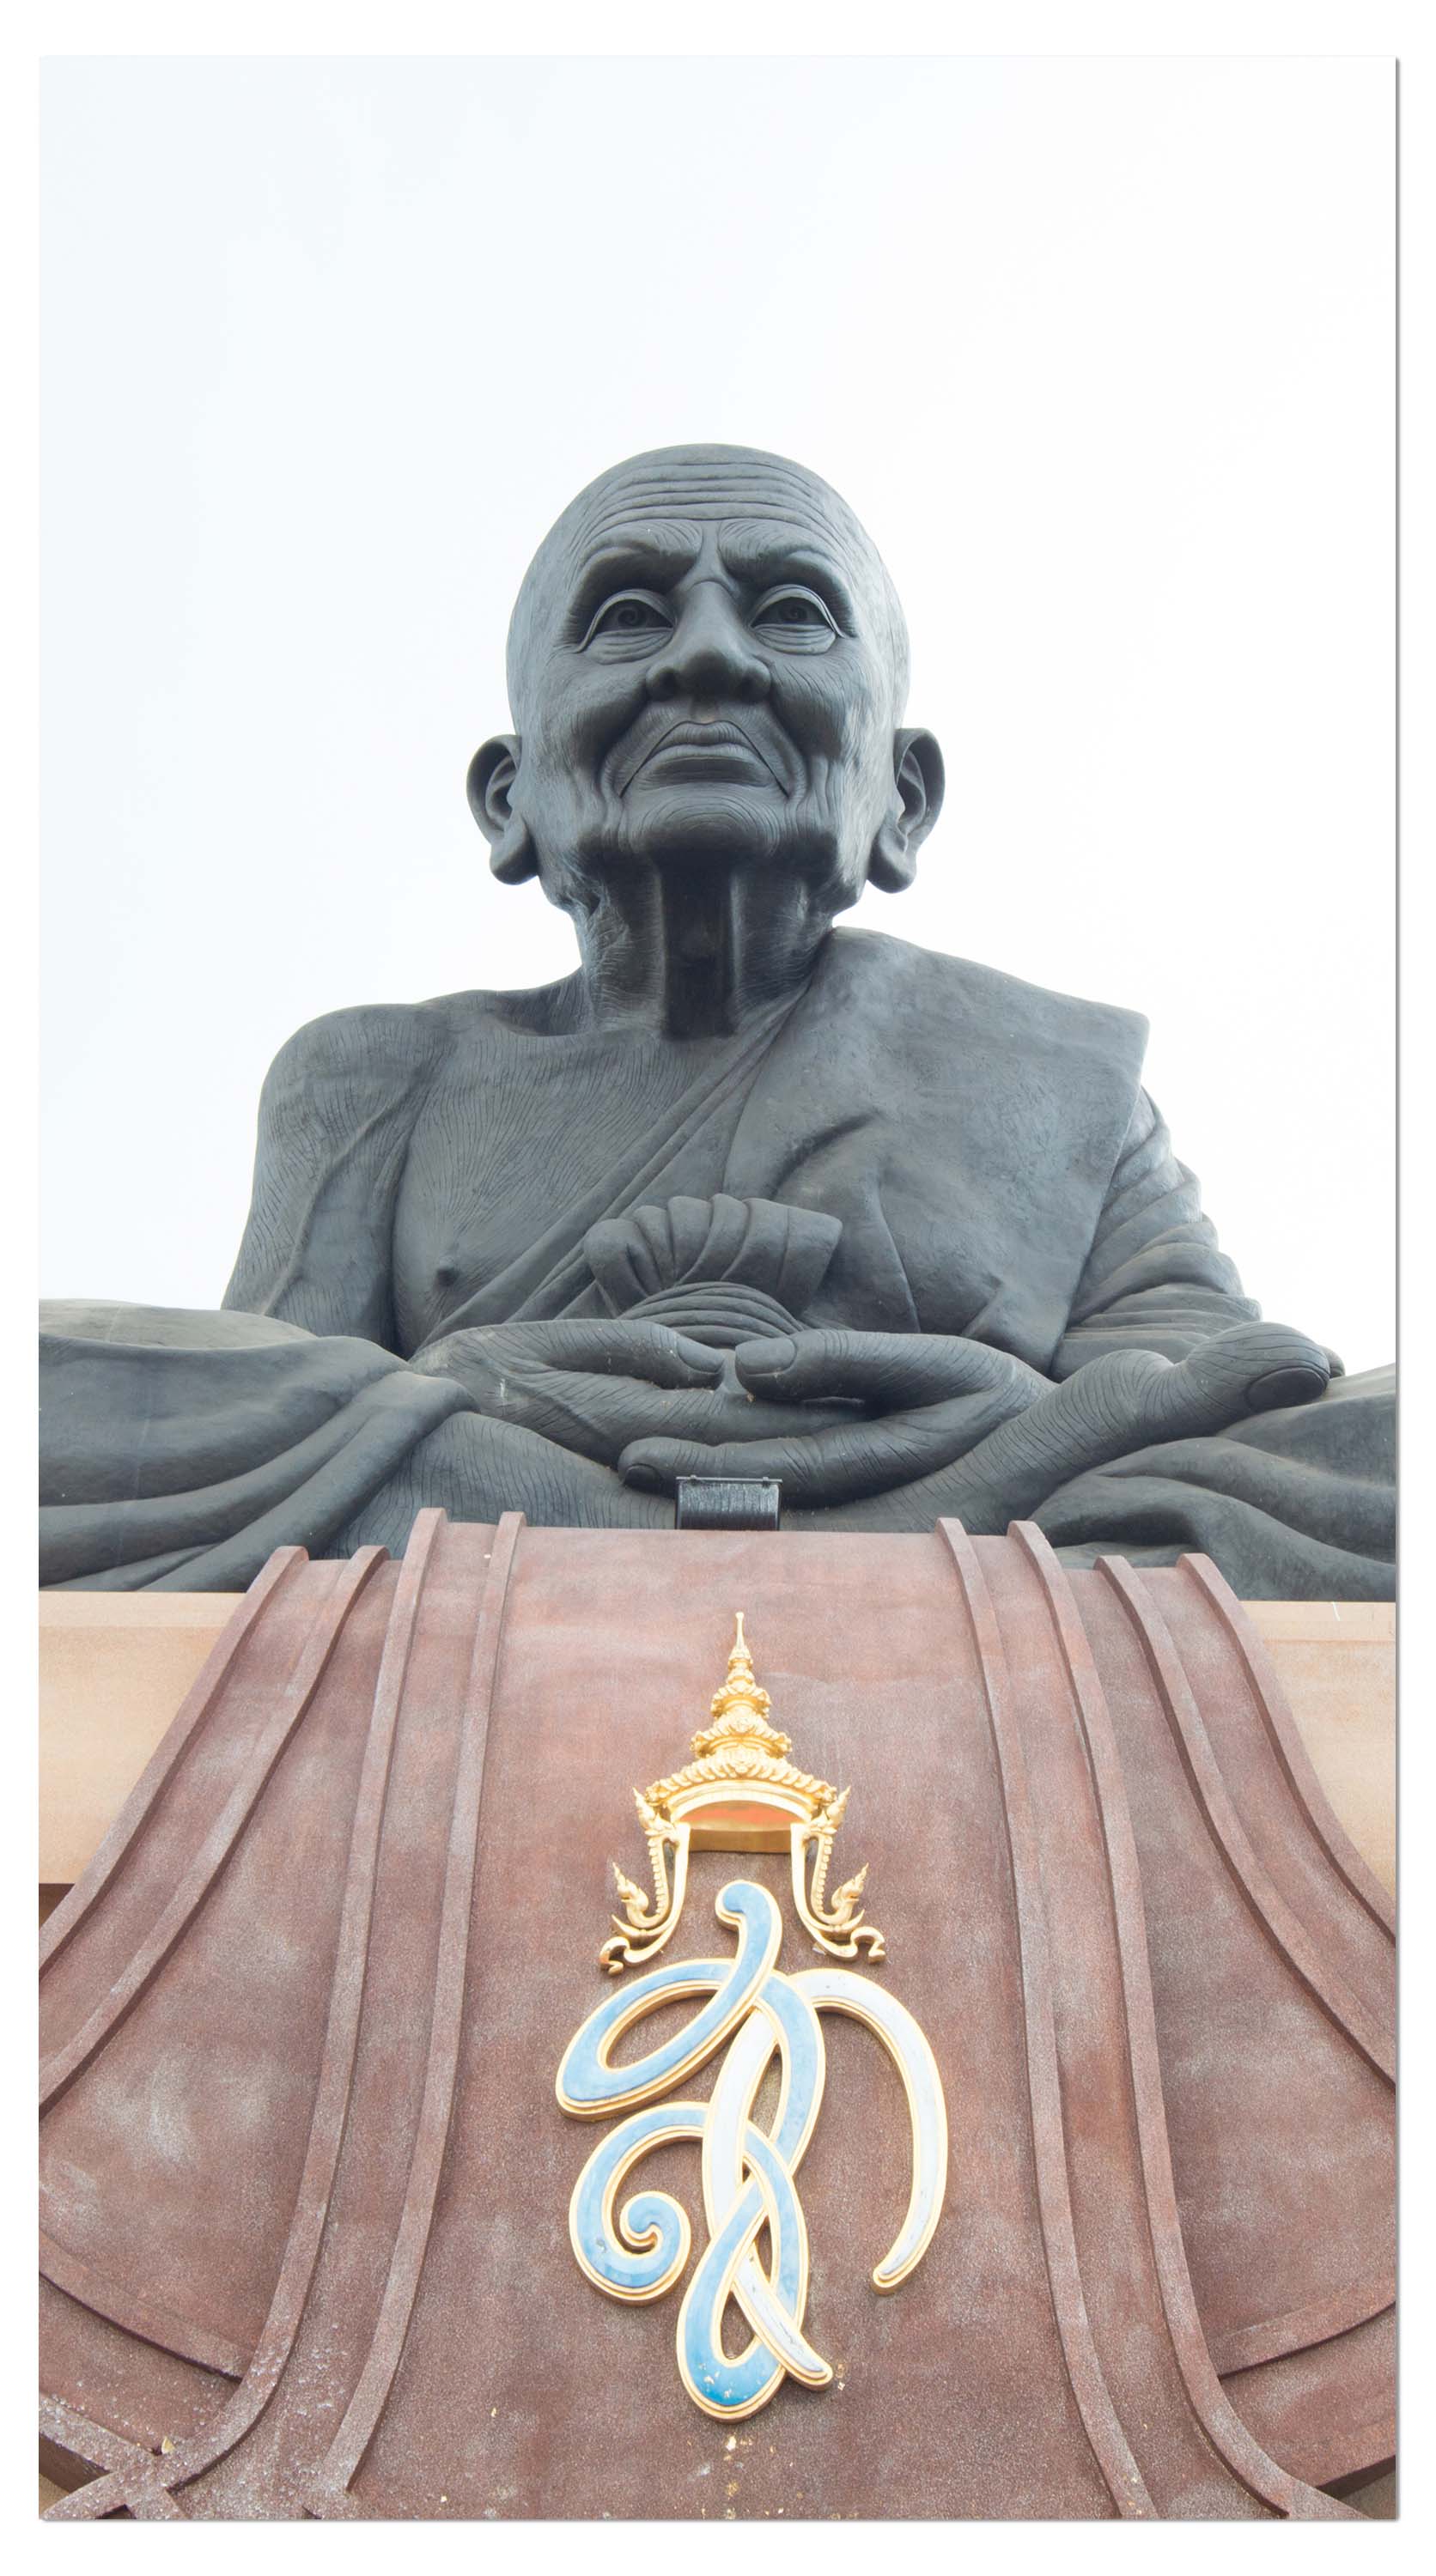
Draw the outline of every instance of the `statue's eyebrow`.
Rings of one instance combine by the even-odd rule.
[[[564,623],[568,633],[582,634],[595,611],[613,591],[632,585],[656,588],[668,586],[690,569],[700,550],[699,530],[650,527],[608,533],[605,542],[581,561],[570,596]]]
[[[728,571],[763,587],[791,578],[819,591],[847,632],[855,632],[858,621],[853,594],[848,582],[825,550],[812,546],[778,526],[736,522],[723,525],[719,538],[719,553]]]

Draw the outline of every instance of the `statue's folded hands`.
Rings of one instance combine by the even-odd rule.
[[[421,1374],[452,1379],[462,1386],[477,1412],[538,1436],[577,1456],[612,1467],[631,1444],[656,1436],[710,1448],[753,1440],[787,1440],[848,1417],[852,1406],[812,1404],[749,1393],[734,1381],[724,1353],[648,1319],[598,1317],[465,1328],[428,1344],[408,1365]]]
[[[669,1491],[680,1474],[763,1475],[782,1480],[786,1507],[829,1510],[878,1495],[903,1494],[905,1526],[914,1510],[959,1516],[973,1530],[1001,1531],[1013,1517],[1026,1516],[1078,1475],[1166,1440],[1215,1434],[1248,1415],[1322,1396],[1333,1372],[1331,1354],[1292,1328],[1256,1322],[1214,1336],[1180,1363],[1140,1350],[1106,1353],[1056,1386],[1010,1355],[958,1337],[817,1331],[744,1345],[735,1354],[736,1374],[753,1392],[862,1396],[875,1410],[833,1426],[716,1450],[679,1438],[649,1437],[634,1443],[619,1460],[624,1479],[642,1491]]]
[[[959,1336],[869,1333],[846,1328],[802,1330],[789,1337],[745,1343],[734,1354],[734,1372],[753,1398],[780,1396],[805,1405],[791,1432],[730,1447],[661,1436],[638,1438],[618,1461],[625,1481],[640,1491],[671,1491],[678,1476],[695,1474],[767,1476],[783,1481],[785,1505],[829,1505],[905,1486],[975,1449],[994,1430],[1050,1393],[1050,1381],[1008,1353]],[[862,1406],[827,1424],[809,1408],[815,1399],[840,1397]]]

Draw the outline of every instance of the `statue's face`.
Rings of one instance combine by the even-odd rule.
[[[495,850],[503,874],[538,873],[555,900],[572,901],[623,865],[780,867],[800,874],[834,911],[858,897],[885,829],[904,813],[901,758],[916,737],[893,733],[902,651],[900,616],[876,553],[835,494],[797,467],[739,450],[677,450],[635,460],[581,495],[540,552],[516,616],[510,677],[520,729],[515,770],[500,783],[525,862]]]

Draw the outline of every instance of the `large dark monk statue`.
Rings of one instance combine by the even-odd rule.
[[[581,964],[557,986],[340,1011],[301,1030],[281,1052],[263,1092],[253,1207],[222,1315],[74,1304],[50,1309],[44,1373],[44,1580],[94,1586],[240,1587],[283,1541],[333,1556],[375,1539],[399,1550],[420,1505],[483,1521],[518,1507],[535,1523],[669,1526],[680,1473],[779,1475],[786,1525],[915,1531],[950,1513],[980,1533],[1033,1517],[1071,1558],[1110,1548],[1149,1563],[1205,1548],[1242,1594],[1384,1597],[1391,1591],[1390,1373],[1347,1381],[1322,1346],[1257,1318],[1140,1083],[1144,1022],[884,937],[832,928],[869,882],[900,891],[939,812],[943,769],[933,736],[905,726],[906,632],[892,585],[867,535],[825,483],[776,456],[694,446],[634,458],[580,493],[542,545],[521,589],[508,646],[514,734],[487,742],[470,767],[469,799],[505,883],[534,878],[575,923]]]

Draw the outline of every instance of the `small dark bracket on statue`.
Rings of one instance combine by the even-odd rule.
[[[697,1476],[677,1478],[675,1526],[680,1529],[777,1531],[780,1524],[781,1482],[769,1479],[741,1479]]]

